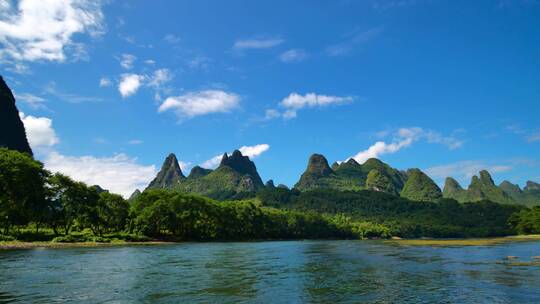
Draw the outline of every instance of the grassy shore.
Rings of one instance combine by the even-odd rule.
[[[68,248],[91,247],[101,247],[124,246],[141,246],[163,244],[169,244],[172,242],[156,241],[130,242],[119,240],[120,241],[108,242],[84,242],[64,243],[45,241],[28,242],[18,241],[0,241],[0,250],[28,249],[47,248]]]
[[[383,243],[405,246],[467,246],[484,246],[495,245],[508,242],[540,241],[540,235],[521,235],[515,236],[489,238],[453,239],[400,239],[384,240]],[[92,241],[76,242],[68,242],[70,243],[47,241],[35,241],[31,242],[14,240],[16,241],[0,241],[0,250],[26,249],[47,248],[68,248],[91,247],[131,246],[138,246],[162,244],[173,244],[179,242],[171,241],[150,240],[148,241],[135,241],[115,240],[108,242],[96,242]]]
[[[482,238],[460,239],[394,239],[385,241],[385,243],[409,246],[486,246],[499,244],[507,242],[540,241],[540,235],[521,235],[517,236],[498,237],[492,238]]]

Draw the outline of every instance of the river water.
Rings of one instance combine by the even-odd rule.
[[[424,247],[389,244],[381,241],[286,241],[280,242],[206,243],[188,243],[164,245],[86,248],[18,250],[0,252],[0,303],[239,303],[442,303],[540,303],[540,266],[505,261],[506,256],[516,256],[523,261],[531,261],[532,257],[540,255],[540,242],[518,242],[487,246],[461,247]]]

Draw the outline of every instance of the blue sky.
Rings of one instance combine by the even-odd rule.
[[[0,1],[0,56],[1,72],[14,92],[34,150],[47,167],[126,195],[150,181],[169,151],[176,153],[187,174],[193,165],[215,166],[216,156],[240,148],[254,159],[262,177],[292,186],[304,171],[310,153],[322,153],[332,162],[354,157],[360,161],[375,156],[398,168],[420,167],[439,183],[451,175],[467,186],[471,175],[484,167],[492,172],[496,183],[506,179],[522,185],[527,179],[539,180],[540,124],[540,2],[531,0],[517,1],[211,1],[51,1]]]

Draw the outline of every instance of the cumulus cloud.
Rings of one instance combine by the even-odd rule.
[[[284,41],[283,39],[279,38],[268,38],[264,39],[241,39],[236,41],[233,46],[233,49],[237,50],[256,49],[262,49],[271,48],[279,45],[283,43]]]
[[[64,61],[66,57],[65,50],[71,47],[76,54],[81,54],[81,50],[84,46],[73,41],[73,35],[80,33],[88,33],[93,36],[101,35],[103,17],[100,1],[49,0],[45,1],[21,0],[17,2],[17,7],[13,6],[11,1],[2,1],[0,8],[0,42],[3,46],[0,50],[0,58],[11,58],[17,61],[35,61],[39,60],[58,61]]]
[[[213,169],[217,167],[220,164],[222,157],[221,153],[220,155],[217,155],[208,160],[207,160],[200,165],[202,167],[208,169]]]
[[[128,70],[133,68],[133,65],[136,59],[137,58],[133,55],[129,54],[122,54],[120,61],[120,63],[121,67]]]
[[[255,158],[262,154],[263,153],[269,150],[270,146],[267,144],[257,144],[259,145],[249,146],[243,146],[239,148],[239,151],[245,156],[247,156],[251,158]]]
[[[144,76],[136,74],[123,74],[121,78],[121,80],[118,86],[118,89],[122,97],[125,98],[135,94],[141,85],[143,80],[144,80]]]
[[[279,57],[281,61],[286,63],[297,62],[304,60],[307,56],[307,54],[304,50],[300,49],[292,49],[282,53]]]
[[[56,134],[52,126],[52,120],[48,118],[44,117],[37,117],[29,115],[26,115],[20,111],[19,115],[25,127],[29,143],[32,148],[38,150],[45,148],[51,147],[59,142],[59,139]]]
[[[378,158],[383,155],[396,153],[402,149],[411,146],[415,141],[424,140],[429,143],[433,143],[445,145],[450,149],[455,149],[461,147],[464,142],[452,136],[444,136],[437,132],[430,130],[426,130],[419,127],[412,127],[410,128],[401,128],[394,132],[378,132],[381,136],[387,136],[392,133],[393,138],[390,143],[383,141],[378,141],[367,149],[359,152],[355,155],[351,157],[361,164],[370,158]]]
[[[242,155],[247,156],[251,159],[253,159],[257,157],[270,149],[270,145],[266,144],[259,144],[252,146],[243,146],[238,149],[242,154]],[[201,167],[209,169],[214,169],[220,164],[223,154],[219,154],[206,161],[201,164]],[[232,153],[230,151],[229,155]]]
[[[98,185],[115,193],[120,194],[127,198],[136,189],[144,189],[157,173],[154,165],[145,166],[138,163],[136,158],[131,158],[124,154],[119,154],[109,157],[79,156],[69,156],[63,155],[57,152],[53,152],[48,155],[44,161],[45,167],[52,172],[59,172],[69,176],[75,180],[82,181],[90,185]]]
[[[283,112],[273,109],[266,110],[265,118],[270,119],[279,117],[283,117],[285,119],[291,119],[297,117],[297,111],[304,108],[324,107],[326,106],[344,104],[352,102],[354,98],[350,96],[341,96],[321,95],[313,93],[310,93],[303,95],[293,92],[279,103],[280,108],[285,108]]]
[[[202,91],[192,92],[183,95],[172,97],[168,97],[160,106],[158,110],[161,113],[169,110],[174,111],[179,118],[191,118],[196,116],[205,115],[213,113],[224,113],[229,112],[239,106],[240,98],[237,94],[227,92],[220,90],[206,90]]]
[[[102,87],[108,87],[112,85],[112,83],[110,79],[105,77],[103,77],[100,79],[99,86]]]
[[[504,164],[488,164],[483,161],[471,160],[467,160],[465,161],[461,161],[449,164],[431,167],[426,169],[425,172],[432,177],[441,181],[447,177],[453,177],[462,181],[468,180],[474,175],[478,174],[479,171],[483,170],[487,170],[491,173],[497,173],[506,172],[511,170],[514,168],[510,165]]]

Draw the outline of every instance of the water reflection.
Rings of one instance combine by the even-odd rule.
[[[0,303],[127,303],[140,302],[144,303],[217,302],[297,303],[301,302],[320,303],[338,302],[397,303],[540,303],[540,267],[525,264],[518,267],[501,261],[507,256],[529,257],[540,254],[540,243],[521,243],[481,247],[404,247],[369,241],[305,241],[300,242],[216,243],[190,243],[164,246],[35,250],[0,252]]]

